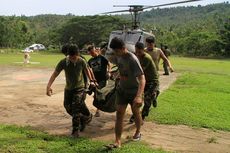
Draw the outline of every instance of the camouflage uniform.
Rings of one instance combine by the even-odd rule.
[[[55,70],[59,73],[63,70],[65,71],[66,81],[66,85],[64,93],[64,106],[68,114],[72,116],[72,121],[73,133],[76,131],[80,130],[80,131],[84,130],[86,124],[91,121],[92,117],[92,116],[87,107],[85,103],[86,96],[85,89],[86,81],[84,78],[84,70],[87,69],[87,63],[81,58],[75,63],[70,62],[70,61],[67,57],[59,62]]]
[[[151,104],[155,107],[157,106],[157,98],[160,92],[159,91],[158,86],[157,84],[153,82],[153,83],[146,84],[144,92],[144,106],[142,110],[142,118],[146,118],[144,117],[148,116],[150,110]],[[156,92],[155,93],[155,94],[152,93]]]
[[[144,55],[143,57],[139,57],[140,63],[143,69],[145,75],[146,83],[144,91],[144,106],[142,110],[142,119],[145,119],[146,116],[148,116],[150,109],[152,103],[153,107],[157,107],[157,96],[158,96],[160,92],[159,91],[159,77],[157,69],[155,64],[151,57],[148,53],[144,53]],[[134,120],[134,116],[131,116],[130,121],[131,124]],[[154,93],[156,94],[153,94]]]
[[[84,126],[85,122],[90,119],[90,113],[85,103],[85,101],[86,93],[83,91],[85,90],[65,90],[64,95],[64,106],[68,114],[72,116],[72,123],[73,131],[80,130],[81,130],[79,125]]]
[[[163,68],[165,73],[163,74],[168,75],[169,75],[169,71],[167,62],[163,61]],[[164,54],[167,58],[170,56],[170,50],[168,49],[162,49],[162,50]]]
[[[150,109],[152,103],[153,107],[157,107],[157,99],[156,101],[158,94],[159,96],[159,77],[157,69],[155,64],[151,57],[148,53],[144,53],[144,55],[142,58],[138,58],[140,59],[140,62],[143,68],[146,80],[145,90],[144,91],[144,106],[142,110],[142,116],[143,120],[146,116],[148,116]]]

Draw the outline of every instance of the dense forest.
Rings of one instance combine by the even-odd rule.
[[[209,5],[204,7],[200,6],[194,7],[182,7],[159,9],[153,10],[146,12],[142,13],[141,19],[143,24],[144,28],[153,30],[157,38],[159,43],[167,44],[177,52],[177,53],[182,54],[194,56],[222,55],[226,55],[230,56],[230,4],[226,3]]]
[[[221,56],[230,57],[230,3],[222,3],[204,6],[190,7],[176,7],[160,9],[153,9],[149,11],[142,12],[140,17],[141,23],[141,27],[148,31],[152,31],[156,36],[158,45],[161,43],[168,45],[175,54],[194,56]],[[61,15],[55,15],[45,14],[47,15],[29,16],[0,16],[0,48],[23,48],[34,43],[43,43],[48,49],[53,48],[58,48],[63,44],[69,42],[76,42],[81,48],[88,43],[94,43],[97,45],[104,41],[108,41],[109,35],[112,30],[122,29],[124,25],[128,25],[131,19],[130,15],[120,15],[74,16],[73,14]]]

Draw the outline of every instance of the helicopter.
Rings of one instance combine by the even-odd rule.
[[[151,36],[155,37],[153,33],[152,32],[148,32],[141,28],[140,25],[140,12],[145,11],[143,10],[154,8],[158,8],[164,6],[174,5],[179,4],[193,2],[200,1],[202,0],[187,0],[185,1],[175,2],[157,5],[152,6],[142,5],[115,5],[112,7],[129,7],[129,9],[114,11],[102,13],[100,13],[105,15],[108,14],[119,13],[126,12],[130,12],[132,17],[132,25],[131,29],[126,28],[126,27],[122,30],[116,30],[111,32],[109,38],[108,47],[106,52],[105,53],[106,58],[110,60],[113,64],[114,57],[115,59],[114,54],[111,48],[109,48],[110,43],[113,38],[116,37],[121,38],[125,43],[127,49],[131,52],[135,52],[135,45],[137,42],[141,42],[145,44],[145,39],[150,36]]]

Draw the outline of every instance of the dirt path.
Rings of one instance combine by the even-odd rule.
[[[64,75],[62,74],[58,77],[53,86],[54,91],[54,95],[50,97],[45,96],[45,89],[48,79],[52,72],[52,69],[32,69],[24,67],[0,67],[0,122],[2,123],[22,125],[29,125],[41,130],[47,131],[52,134],[65,135],[69,135],[71,130],[71,118],[65,111],[63,105],[63,101]],[[160,148],[171,151],[190,153],[198,152],[207,153],[230,153],[230,132],[226,132],[218,131],[214,132],[207,129],[195,129],[182,125],[177,126],[169,125],[161,125],[146,121],[142,129],[143,141],[147,142],[152,148]],[[99,140],[113,141],[114,137],[114,126],[115,114],[102,113],[100,118],[93,118],[93,120],[81,135],[94,139]],[[123,137],[123,142],[128,137],[132,136],[134,129],[134,125],[127,124],[130,116],[130,109],[126,113]],[[173,75],[167,76],[160,75],[161,90],[165,90],[174,81],[175,81],[178,74],[174,73]],[[92,112],[94,113],[95,109],[92,105],[92,97],[87,97],[87,104]]]

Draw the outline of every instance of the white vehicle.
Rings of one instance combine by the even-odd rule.
[[[27,52],[28,53],[33,52],[33,49],[29,48],[31,47],[27,47],[23,50],[21,51],[26,53]]]
[[[34,44],[28,47],[31,49],[36,50],[45,50],[45,46],[42,44]]]
[[[21,51],[23,52],[31,52],[35,51],[44,50],[46,49],[44,45],[42,44],[34,44],[30,46],[25,48],[25,49]]]

